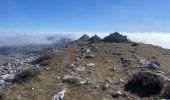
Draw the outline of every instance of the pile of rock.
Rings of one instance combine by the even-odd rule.
[[[81,37],[80,38],[78,41],[84,41],[85,42],[89,40],[91,38],[86,34],[85,34]]]
[[[113,33],[103,39],[104,42],[112,42],[121,43],[119,42],[129,43],[131,41],[126,37],[128,36],[124,36],[117,32],[116,32],[114,33]]]
[[[89,48],[85,49],[87,48],[82,48],[80,51],[80,57],[81,59],[88,58],[86,59],[93,58],[95,56],[94,52],[91,52],[93,51]]]
[[[95,33],[95,35],[90,38],[89,37],[89,42],[94,43],[102,42],[101,41],[102,39],[97,35]]]

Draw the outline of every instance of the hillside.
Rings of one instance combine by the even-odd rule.
[[[166,49],[156,46],[140,43],[132,42],[124,36],[122,36],[117,33],[106,37],[102,41],[99,37],[95,36],[91,39],[87,36],[82,37],[78,40],[71,43],[69,47],[63,49],[59,52],[55,53],[48,53],[51,51],[47,51],[41,55],[48,56],[44,64],[43,60],[39,60],[40,62],[39,72],[36,72],[36,75],[23,81],[17,82],[4,89],[1,95],[2,100],[59,100],[58,97],[63,98],[62,100],[111,100],[115,99],[120,100],[153,100],[157,99],[170,98],[170,87],[168,87],[170,80],[168,80],[168,76],[170,79],[170,50]],[[132,80],[135,76],[136,80]],[[132,84],[134,86],[128,86]]]

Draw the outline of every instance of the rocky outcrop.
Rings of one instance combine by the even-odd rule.
[[[159,68],[158,67],[156,64],[148,61],[142,57],[136,54],[132,55],[136,58],[140,65],[146,68],[155,69]]]
[[[80,38],[78,41],[82,41],[85,42],[89,40],[91,38],[86,34],[85,34],[81,37]]]
[[[102,42],[101,41],[102,39],[97,35],[96,34],[90,38],[89,41],[89,42],[94,43]]]
[[[121,43],[119,42],[129,43],[131,41],[126,37],[128,36],[124,36],[117,32],[116,32],[114,33],[113,33],[103,39],[104,42],[112,42]]]

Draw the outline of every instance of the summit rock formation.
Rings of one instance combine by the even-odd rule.
[[[111,35],[105,37],[103,40],[105,42],[114,42],[118,43],[122,42],[126,43],[131,41],[126,37],[128,36],[124,36],[117,32],[113,33],[109,34]]]

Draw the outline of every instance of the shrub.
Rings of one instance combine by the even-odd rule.
[[[54,57],[54,55],[49,53],[44,53],[46,54],[43,54],[36,60],[31,63],[34,64],[39,64],[41,66],[45,66],[50,64],[50,60]]]
[[[166,86],[168,87],[165,87],[165,89],[163,93],[163,96],[161,96],[165,99],[169,100],[170,98],[170,86]]]
[[[17,82],[21,82],[24,81],[29,78],[34,77],[40,74],[40,70],[37,68],[31,68],[20,72],[14,76],[16,78],[13,79],[13,83]]]
[[[155,74],[150,72],[141,72],[134,74],[130,80],[126,83],[125,88],[126,91],[130,91],[132,93],[136,93],[138,96],[143,97],[153,95],[158,94],[160,93],[162,89],[164,84],[163,85],[163,81]]]

